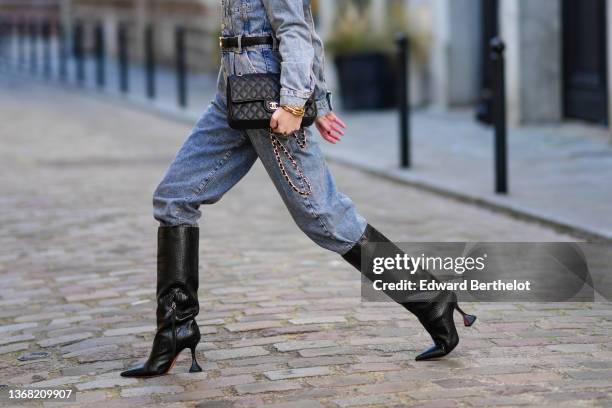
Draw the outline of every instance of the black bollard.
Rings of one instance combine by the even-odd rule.
[[[25,46],[26,24],[23,20],[17,24],[17,64],[19,68],[23,68],[25,65]]]
[[[74,26],[73,33],[73,39],[74,53],[76,65],[76,78],[80,86],[84,83],[86,75],[85,76],[84,45],[84,30],[82,22],[76,22]]]
[[[496,183],[495,188],[497,193],[502,194],[508,193],[507,135],[506,112],[505,79],[505,62],[504,57],[505,45],[501,38],[496,37],[491,40],[490,47],[491,51],[490,55],[493,83],[493,117],[495,129],[495,177]]]
[[[119,25],[117,38],[118,42],[119,86],[121,92],[126,93],[129,91],[129,73],[128,38],[127,26],[123,23]]]
[[[105,87],[106,81],[106,62],[104,30],[102,23],[97,23],[95,29],[95,43],[96,65],[96,83],[99,88]]]
[[[30,54],[30,61],[29,59],[30,67],[30,73],[34,75],[38,72],[38,26],[35,22],[31,22],[29,26]]]
[[[408,38],[404,33],[397,36],[396,42],[398,46],[398,58],[399,62],[398,67],[399,72],[398,83],[398,87],[399,95],[398,99],[400,126],[400,162],[401,168],[409,168],[411,165],[411,146],[410,123],[410,114],[409,81],[410,75],[409,68],[410,54],[409,50],[410,46]]]
[[[7,22],[2,18],[0,18],[0,62],[3,66],[4,65],[7,59],[7,37],[8,39],[7,31],[8,33],[7,26]]]
[[[43,48],[43,73],[45,78],[49,79],[52,73],[51,52],[51,25],[49,21],[45,21],[42,26]]]
[[[58,22],[56,26],[57,40],[58,73],[60,81],[65,81],[68,76],[68,69],[67,65],[68,53],[66,30],[64,26],[61,22]]]
[[[155,52],[155,48],[154,50],[155,43],[153,27],[150,23],[145,30],[145,45],[146,79],[146,84],[147,94],[148,98],[152,99],[156,97],[155,76],[156,67]]]
[[[178,103],[181,108],[185,108],[187,105],[186,73],[186,61],[185,48],[186,32],[184,27],[177,27],[175,34],[176,62],[177,86]]]

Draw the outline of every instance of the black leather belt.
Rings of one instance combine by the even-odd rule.
[[[224,37],[219,37],[219,43],[222,50],[236,48],[240,49],[246,47],[260,45],[275,45],[274,38],[270,35],[265,36],[246,36]]]

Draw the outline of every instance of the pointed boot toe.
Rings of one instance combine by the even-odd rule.
[[[144,366],[144,363],[124,371],[119,374],[123,377],[142,377],[146,376],[147,371]]]
[[[422,361],[440,358],[446,356],[450,351],[446,351],[445,348],[437,345],[434,345],[426,350],[415,358],[416,361]]]

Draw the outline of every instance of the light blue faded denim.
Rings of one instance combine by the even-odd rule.
[[[305,150],[299,147],[295,138],[278,138],[293,155],[312,187],[312,195],[302,197],[292,189],[281,174],[267,131],[263,130],[240,131],[232,129],[227,125],[226,108],[226,84],[228,75],[269,72],[285,74],[281,60],[282,47],[278,50],[271,46],[256,46],[238,50],[223,51],[219,74],[217,95],[198,122],[170,166],[154,194],[154,216],[164,226],[188,225],[197,227],[203,205],[215,203],[247,174],[256,160],[260,159],[298,227],[319,246],[341,254],[348,252],[363,235],[367,222],[357,211],[353,202],[345,195],[338,191],[311,129],[305,129],[307,144]],[[224,19],[224,35],[234,34],[230,27],[236,27],[239,19],[242,34],[249,35],[261,34],[270,24],[263,4],[278,4],[302,3],[302,0],[280,1],[244,0],[224,0],[225,9],[233,11],[230,19],[227,12]],[[306,187],[297,176],[291,165],[287,163],[286,168],[289,175],[302,191]],[[253,16],[253,20],[242,21],[235,14],[247,11],[247,16]],[[250,27],[253,31],[244,31],[244,27]]]
[[[280,70],[281,74],[281,105],[303,106],[313,92],[321,116],[331,110],[331,95],[327,89],[324,73],[325,61],[322,42],[315,29],[311,8],[311,0],[222,0],[223,16],[222,36],[257,36],[275,34],[280,52],[283,57]]]

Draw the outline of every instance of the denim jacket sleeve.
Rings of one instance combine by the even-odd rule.
[[[315,90],[316,80],[313,73],[313,66],[315,58],[311,35],[311,29],[307,22],[305,14],[303,0],[262,0],[270,22],[279,42],[279,50],[282,58],[281,71],[281,105],[303,106]]]
[[[323,116],[332,110],[331,94],[328,90],[325,77],[325,55],[323,42],[314,30],[314,23],[312,23],[313,30],[312,33],[312,42],[314,49],[314,62],[313,69],[316,79],[315,92],[315,99],[317,107],[317,112],[319,116]]]

